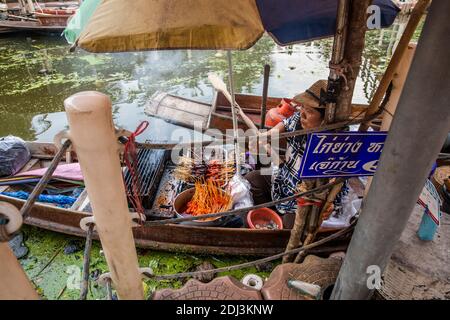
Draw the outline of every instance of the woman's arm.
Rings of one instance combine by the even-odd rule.
[[[263,137],[271,136],[272,134],[279,133],[277,134],[282,133],[286,131],[286,128],[283,122],[279,122],[277,125],[268,130],[264,132],[260,132],[258,135],[260,138]]]
[[[254,129],[259,137],[264,137],[269,136],[274,133],[276,132],[280,133],[285,132],[286,128],[283,122],[278,123],[276,126],[264,132],[260,132],[256,126],[253,122],[243,111],[238,105],[237,107],[238,113],[239,115],[250,129]]]

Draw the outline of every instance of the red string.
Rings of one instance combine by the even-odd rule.
[[[142,201],[139,192],[141,188],[140,178],[138,170],[137,157],[137,151],[136,144],[135,140],[137,136],[141,134],[146,130],[149,125],[149,121],[143,121],[130,136],[127,141],[124,148],[124,162],[128,169],[131,176],[131,195],[127,191],[127,196],[133,207],[136,212],[143,215],[144,213],[144,209],[142,205]]]

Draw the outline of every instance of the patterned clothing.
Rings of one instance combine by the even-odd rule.
[[[278,200],[293,195],[298,192],[297,187],[301,182],[298,175],[307,140],[307,135],[288,137],[287,140],[288,145],[286,153],[286,162],[280,165],[279,171],[273,176],[272,191],[272,200]],[[286,132],[290,132],[302,129],[300,120],[301,116],[299,112],[295,112],[291,117],[283,120]],[[275,206],[280,214],[291,213],[295,213],[298,204],[295,199]],[[348,192],[348,187],[346,182],[338,195],[334,203],[334,214],[340,215],[342,209],[341,200]]]
[[[280,165],[279,171],[275,174],[272,186],[272,200],[278,200],[290,196],[291,196],[297,192],[297,186],[301,181],[298,176],[300,165],[305,149],[307,138],[306,134],[301,136],[296,136],[287,138],[286,162]],[[300,114],[299,112],[295,112],[291,117],[283,120],[286,132],[290,132],[301,129]],[[296,208],[296,199],[275,206],[281,215],[288,212],[295,212]]]

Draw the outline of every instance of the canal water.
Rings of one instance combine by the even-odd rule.
[[[142,120],[150,120],[150,126],[140,139],[150,139],[154,141],[170,141],[172,132],[178,127],[159,119],[150,119],[144,112],[144,107],[153,94],[162,91],[211,103],[213,90],[207,79],[208,72],[215,72],[227,79],[227,66],[226,53],[221,51],[189,51],[185,50],[103,54],[91,54],[78,49],[70,54],[69,47],[63,38],[21,34],[0,37],[0,136],[15,135],[27,140],[52,141],[54,134],[68,127],[63,105],[64,98],[83,90],[96,90],[109,94],[113,103],[113,115],[115,124],[133,131]],[[332,38],[280,48],[268,36],[264,36],[255,46],[248,50],[233,53],[235,91],[261,95],[264,63],[270,65],[269,95],[289,98],[304,90],[318,79],[326,79],[329,72],[328,65],[332,48]],[[25,241],[31,252],[20,262],[44,298],[51,299],[76,299],[80,293],[77,288],[82,262],[83,244],[81,240],[29,227],[24,227]],[[369,31],[354,97],[354,103],[368,103],[374,92],[405,26],[406,18],[400,18],[390,29]],[[247,261],[248,259],[236,257],[206,257],[138,250],[141,267],[153,267],[157,273],[171,273],[191,270],[204,261],[208,261],[216,267]],[[97,242],[93,248],[93,256],[91,266],[92,278],[108,270]],[[163,282],[145,281],[145,287],[148,293],[157,288],[182,286],[183,281],[169,281]],[[102,287],[91,284],[89,299],[102,299],[107,295]],[[266,270],[252,268],[230,273],[239,279],[246,273],[256,273],[264,277],[270,273]],[[420,26],[413,39],[418,40],[421,28]]]

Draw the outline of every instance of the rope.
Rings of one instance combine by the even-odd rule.
[[[338,77],[342,78],[343,79],[345,84],[344,90],[347,91],[349,90],[348,84],[348,80],[345,74],[348,70],[350,73],[350,75],[353,75],[353,70],[350,64],[346,62],[345,63],[343,62],[338,64],[334,64],[330,62],[329,65],[329,69],[334,71]]]
[[[110,278],[106,280],[107,299],[108,300],[113,300],[113,295],[111,283],[113,281]]]
[[[161,275],[156,275],[146,272],[142,272],[142,275],[150,279],[159,280],[163,280],[176,279],[197,276],[205,274],[217,273],[231,271],[241,269],[258,265],[278,259],[286,255],[289,255],[305,251],[322,245],[346,234],[352,230],[356,223],[355,221],[350,224],[350,226],[335,233],[327,237],[317,241],[304,246],[287,251],[274,255],[264,258],[240,264],[224,267],[213,269],[190,272],[186,272],[182,273]]]
[[[86,237],[85,247],[83,259],[83,263],[82,280],[81,285],[80,300],[86,300],[88,292],[89,282],[89,274],[90,262],[92,242],[93,231],[95,225],[92,223],[90,223],[88,229]]]
[[[277,200],[256,205],[255,206],[237,209],[224,212],[205,214],[204,215],[187,217],[167,219],[166,220],[146,221],[145,226],[160,225],[178,223],[180,222],[196,220],[208,218],[213,218],[239,214],[246,213],[251,210],[267,207],[269,207],[301,197],[309,195],[329,188],[342,182],[344,179],[336,179],[335,181],[313,189],[309,190],[309,191],[297,193],[291,196]]]
[[[149,125],[149,121],[143,121],[129,137],[125,145],[123,158],[131,176],[131,186],[132,188],[130,196],[127,192],[127,196],[133,207],[135,211],[141,214],[144,214],[144,210],[139,192],[141,183],[137,166],[137,156],[136,137],[143,133]]]
[[[290,132],[285,132],[278,135],[279,139],[292,137],[294,136],[303,135],[322,132],[346,127],[351,125],[355,125],[364,123],[369,122],[377,118],[384,110],[384,108],[380,108],[377,112],[360,120],[355,119],[367,111],[363,110],[355,116],[349,120],[335,123],[311,129],[305,129],[297,130]],[[214,139],[210,141],[196,141],[184,143],[136,143],[137,148],[146,149],[171,149],[178,148],[189,147],[193,145],[208,145],[212,143],[217,143],[222,141]],[[247,142],[251,139],[258,137],[257,135],[247,135],[249,136],[240,137],[236,140],[239,142]],[[222,134],[222,137],[229,138],[233,138]],[[271,139],[270,135],[266,138]],[[219,133],[214,135],[219,136]]]

